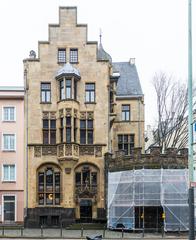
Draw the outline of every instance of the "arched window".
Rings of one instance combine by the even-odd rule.
[[[38,204],[41,205],[60,205],[60,187],[61,183],[60,174],[60,170],[56,167],[50,166],[46,166],[48,167],[43,167],[38,170]]]
[[[88,164],[83,164],[85,165],[80,165],[75,171],[75,181],[76,189],[80,188],[81,191],[87,189],[93,189],[97,191],[98,179],[98,170],[95,166]]]

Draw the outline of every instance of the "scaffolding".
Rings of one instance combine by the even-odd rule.
[[[108,227],[114,229],[122,226],[127,229],[137,229],[154,228],[159,229],[164,227],[164,231],[188,231],[188,169],[140,169],[138,170],[133,170],[118,172],[108,172]]]

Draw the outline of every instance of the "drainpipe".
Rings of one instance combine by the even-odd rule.
[[[27,77],[27,70],[25,69],[24,77],[25,87],[25,104],[26,120],[26,167],[25,171],[26,177],[26,201],[25,206],[26,204],[25,209],[26,207],[25,217],[27,217],[28,201],[28,94]]]

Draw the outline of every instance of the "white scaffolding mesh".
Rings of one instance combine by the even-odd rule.
[[[157,212],[157,222],[162,218],[162,222],[165,231],[184,231],[188,230],[188,169],[142,169],[140,170],[133,170],[118,172],[113,172],[108,174],[108,227],[115,228],[123,224],[128,229],[136,229],[136,208],[143,207],[144,211],[143,222],[143,227],[145,227],[147,216],[145,216],[145,208],[154,207],[161,207],[162,212]],[[139,216],[139,221],[141,220],[141,216]]]

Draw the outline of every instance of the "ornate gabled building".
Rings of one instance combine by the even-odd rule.
[[[124,150],[125,155],[130,155],[134,147],[144,148],[144,100],[135,64],[132,58],[131,62],[119,63],[113,63],[109,54],[105,52],[101,43],[87,41],[87,25],[77,23],[77,7],[59,7],[59,24],[49,25],[49,41],[39,41],[39,52],[37,58],[35,52],[31,50],[29,58],[24,60],[24,74],[26,90],[25,97],[26,153],[26,194],[25,205],[26,211],[25,222],[27,226],[36,227],[40,225],[67,225],[76,220],[87,221],[102,221],[106,219],[105,200],[105,170],[104,153]]]

